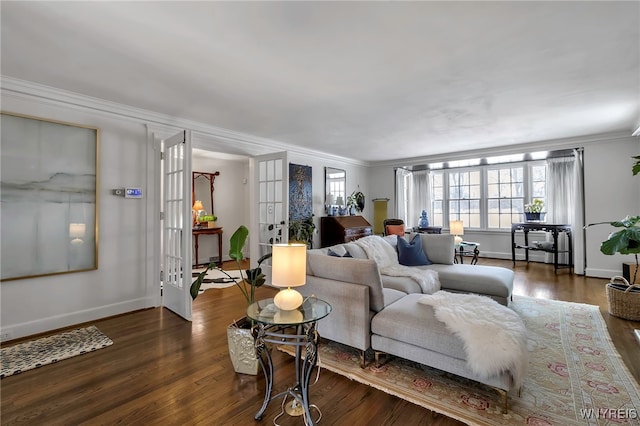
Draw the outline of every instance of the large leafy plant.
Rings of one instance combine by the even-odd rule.
[[[586,227],[603,224],[608,224],[616,228],[624,228],[614,232],[610,233],[607,239],[601,243],[600,250],[603,254],[612,255],[616,253],[625,254],[631,254],[635,255],[635,260],[636,266],[633,278],[632,283],[636,281],[639,263],[638,255],[640,252],[640,216],[628,216],[619,221],[607,222],[600,222],[587,225]]]
[[[233,260],[235,260],[240,272],[240,280],[235,279],[226,272],[220,268],[214,263],[210,263],[207,268],[198,275],[195,281],[191,284],[190,291],[193,300],[197,298],[200,288],[209,270],[216,269],[220,271],[236,284],[242,293],[248,305],[254,304],[255,296],[255,289],[261,286],[265,283],[265,277],[260,266],[264,261],[272,256],[271,252],[259,258],[257,267],[253,269],[248,269],[243,272],[241,263],[244,259],[243,254],[243,250],[247,240],[249,232],[245,226],[241,225],[230,238],[230,244],[229,257]]]

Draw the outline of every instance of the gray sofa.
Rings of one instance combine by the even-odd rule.
[[[355,243],[347,243],[329,248],[336,254],[341,255],[348,251],[351,257],[328,256],[328,248],[309,250],[307,258],[307,281],[305,286],[300,288],[305,295],[314,295],[332,305],[332,313],[317,324],[321,337],[359,349],[361,365],[365,367],[367,354],[371,348],[378,357],[379,352],[398,356],[489,385],[503,392],[506,401],[506,392],[514,387],[513,377],[509,371],[489,377],[480,377],[467,367],[463,341],[446,329],[445,324],[435,319],[433,307],[417,302],[422,296],[419,285],[407,277],[382,276],[375,261],[366,258],[366,253]],[[422,234],[423,249],[433,264],[416,268],[430,268],[438,272],[442,289],[451,292],[475,293],[488,296],[504,305],[508,305],[512,297],[514,271],[504,268],[474,265],[453,264],[454,248],[453,235]]]
[[[422,248],[432,265],[414,266],[415,268],[435,270],[438,274],[442,289],[452,292],[481,294],[487,296],[506,306],[512,302],[514,272],[510,269],[498,267],[454,263],[455,251],[454,236],[447,234],[416,234],[422,241]],[[408,277],[402,277],[382,275],[383,288],[398,290],[408,294],[415,293],[421,293],[421,288],[415,281]],[[327,255],[330,250],[339,255],[344,255],[347,251],[353,258],[362,259],[368,259],[367,254],[355,241],[326,248],[309,250],[309,254],[320,254]],[[382,238],[395,248],[395,235]]]

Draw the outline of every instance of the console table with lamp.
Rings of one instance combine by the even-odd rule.
[[[210,235],[217,236],[217,247],[218,255],[216,263],[218,267],[222,267],[222,262],[223,228],[215,225],[214,204],[214,186],[215,178],[220,175],[219,170],[213,173],[193,171],[192,174],[192,194],[193,204],[192,208],[193,216],[193,221],[192,234],[194,242],[194,262],[193,267],[206,266],[211,262],[199,263],[199,237],[202,235]],[[210,204],[209,203],[211,214],[214,218],[213,222],[200,222],[200,218],[207,214],[203,202],[197,198],[196,191],[198,184],[202,179],[206,181]]]

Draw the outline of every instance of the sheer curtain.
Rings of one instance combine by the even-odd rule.
[[[395,171],[395,176],[396,180],[395,185],[395,212],[393,216],[395,218],[403,219],[406,224],[407,196],[407,192],[406,183],[407,178],[410,174],[410,172],[406,170],[398,167]]]
[[[583,234],[581,230],[583,226],[582,171],[582,152],[574,149],[574,157],[551,158],[547,160],[547,184],[546,219],[547,223],[564,224],[571,224],[573,229],[574,272],[578,274],[584,274],[584,251]],[[567,243],[565,238],[559,238],[558,250],[566,250]],[[568,258],[566,253],[559,253],[559,263],[568,263]],[[553,254],[546,254],[546,262],[553,263]]]
[[[418,226],[422,210],[426,210],[431,218],[430,210],[429,183],[429,174],[428,170],[412,171],[408,184],[408,195],[406,217],[405,222],[408,227]]]

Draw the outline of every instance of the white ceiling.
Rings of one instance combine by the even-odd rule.
[[[230,2],[1,2],[1,74],[239,132],[350,158],[372,161],[419,156],[618,131],[630,133],[640,125],[640,2]]]

